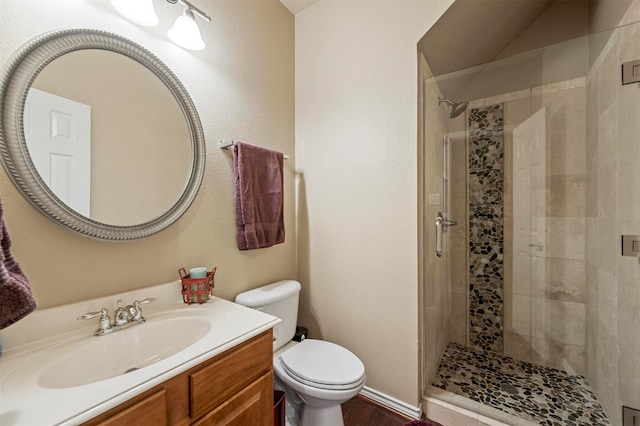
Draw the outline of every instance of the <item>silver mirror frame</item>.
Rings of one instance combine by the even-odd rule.
[[[195,199],[204,175],[205,163],[205,138],[196,108],[188,93],[176,76],[161,60],[141,46],[119,35],[93,29],[68,29],[53,31],[34,38],[19,49],[10,59],[3,69],[0,85],[0,152],[3,165],[15,186],[34,207],[55,223],[79,234],[95,239],[113,241],[127,241],[147,237],[168,227],[183,215]],[[23,113],[28,91],[38,74],[52,61],[65,54],[83,49],[100,49],[115,52],[129,57],[148,69],[165,84],[181,108],[189,130],[192,159],[187,181],[176,203],[165,213],[145,223],[128,226],[116,226],[95,221],[76,212],[58,198],[41,178],[32,161],[27,148],[23,127]]]

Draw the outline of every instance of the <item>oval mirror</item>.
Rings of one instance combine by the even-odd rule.
[[[4,70],[0,92],[3,125],[0,129],[0,147],[3,164],[13,182],[30,203],[51,220],[73,231],[92,238],[119,241],[138,239],[158,232],[172,224],[186,211],[198,192],[204,173],[204,138],[198,114],[186,90],[167,66],[144,48],[117,35],[95,30],[74,29],[47,33],[26,44],[13,56]]]

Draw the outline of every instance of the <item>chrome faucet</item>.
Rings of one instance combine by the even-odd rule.
[[[118,300],[117,302],[118,306],[114,313],[114,321],[113,325],[116,326],[123,326],[129,323],[129,315],[128,311],[124,308],[122,306],[122,300]]]
[[[79,320],[85,320],[100,316],[98,329],[94,333],[95,336],[102,336],[122,329],[133,323],[142,323],[146,321],[142,315],[142,310],[141,305],[152,303],[157,299],[154,298],[148,298],[141,301],[134,301],[133,305],[127,305],[126,307],[122,307],[122,300],[117,300],[118,306],[114,313],[114,320],[112,325],[108,314],[108,310],[105,307],[98,312],[93,312],[87,313],[77,318]]]

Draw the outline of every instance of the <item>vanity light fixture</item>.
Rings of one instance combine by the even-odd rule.
[[[190,9],[185,8],[182,15],[177,18],[173,26],[168,30],[167,35],[170,40],[175,44],[189,50],[202,50],[205,48],[205,44],[202,38],[193,13]]]
[[[203,50],[205,45],[195,18],[196,15],[205,21],[210,22],[211,18],[201,10],[186,0],[165,0],[171,4],[181,4],[184,8],[183,14],[177,18],[175,22],[171,28],[167,33],[168,38],[174,43],[179,46],[189,50]],[[112,6],[122,15],[129,20],[140,25],[150,27],[154,27],[158,25],[159,19],[155,12],[153,4],[153,0],[111,0]]]
[[[185,0],[166,0],[171,4],[179,3],[185,7],[182,16],[179,16],[172,27],[167,33],[168,38],[174,43],[179,46],[189,50],[204,50],[205,44],[201,36],[200,31],[195,19],[195,15],[210,23],[211,18],[192,4]]]
[[[111,0],[112,6],[122,15],[129,20],[140,25],[150,27],[154,27],[158,25],[159,19],[155,12],[152,0]]]

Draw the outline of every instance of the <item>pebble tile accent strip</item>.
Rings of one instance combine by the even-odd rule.
[[[468,115],[469,135],[468,172],[469,230],[469,342],[475,348],[503,353],[504,296],[503,281],[503,249],[504,243],[503,228],[504,152],[504,116],[503,103],[484,107],[472,108]]]
[[[489,351],[481,351],[450,342],[445,351],[433,384],[438,387],[516,416],[547,426],[610,425],[606,415],[584,376],[570,374],[553,368],[541,366],[499,355]]]

